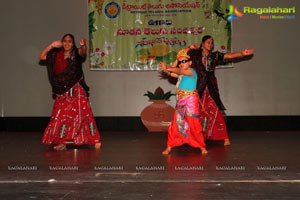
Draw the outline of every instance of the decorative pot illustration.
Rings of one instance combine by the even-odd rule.
[[[143,95],[149,97],[149,101],[153,103],[146,107],[141,113],[141,119],[144,125],[145,125],[149,132],[166,132],[168,129],[169,124],[170,126],[174,112],[174,108],[168,104],[167,105],[166,101],[170,101],[169,98],[175,94],[171,93],[170,91],[166,93],[159,87],[155,90],[155,92],[154,93],[147,91],[147,93]]]

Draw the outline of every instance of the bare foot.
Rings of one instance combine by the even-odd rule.
[[[224,146],[230,145],[231,144],[229,139],[225,139],[224,142]]]
[[[207,149],[204,147],[205,148],[200,148],[203,155],[208,153]]]
[[[167,147],[162,153],[164,155],[168,155],[171,151],[171,147]]]
[[[99,142],[94,145],[95,149],[100,149],[101,145],[101,143]]]
[[[66,150],[66,145],[64,144],[60,144],[55,146],[54,145],[53,149],[59,151]]]

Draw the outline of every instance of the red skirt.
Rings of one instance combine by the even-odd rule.
[[[222,113],[219,109],[214,101],[211,97],[207,88],[203,91],[203,95],[200,101],[201,101],[202,107],[201,105],[200,119],[201,123],[206,116],[208,119],[208,124],[207,129],[208,130],[204,131],[204,136],[205,140],[223,140],[228,139],[228,135],[224,118]]]
[[[100,142],[100,137],[91,109],[87,96],[83,88],[78,83],[68,91],[61,95],[57,95],[55,101],[50,121],[45,131],[42,139],[42,143],[47,145],[58,144],[63,144],[82,145],[87,144],[91,145]]]

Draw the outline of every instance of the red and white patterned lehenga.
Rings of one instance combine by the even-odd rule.
[[[203,56],[202,60],[205,70],[205,74],[199,82],[200,88],[198,88],[201,104],[202,104],[200,112],[200,121],[203,122],[204,118],[208,119],[207,129],[203,131],[205,140],[223,140],[228,139],[228,135],[225,122],[222,111],[226,110],[220,99],[218,87],[217,80],[215,76],[215,67],[218,61],[223,61],[224,57],[224,53],[215,52],[211,54],[210,53],[209,57]]]
[[[85,84],[81,67],[82,60],[79,55],[75,56],[70,59],[66,60],[63,57],[63,50],[55,49],[48,53],[46,63],[47,63],[49,79],[53,90],[56,96],[50,121],[45,131],[42,139],[42,143],[47,145],[62,144],[82,145],[86,144],[90,145],[100,143],[100,137],[91,109],[87,94],[88,88]],[[63,86],[60,85],[64,82]]]

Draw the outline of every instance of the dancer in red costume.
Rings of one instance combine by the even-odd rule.
[[[42,139],[42,143],[48,145],[55,145],[54,150],[65,150],[67,144],[78,145],[82,145],[86,144],[95,146],[95,148],[100,148],[101,145],[99,133],[92,113],[88,98],[88,93],[89,87],[85,84],[84,75],[82,69],[82,64],[85,60],[86,56],[86,40],[84,37],[80,42],[80,48],[76,48],[74,36],[71,34],[65,34],[61,41],[54,41],[42,51],[39,57],[41,64],[47,66],[49,80],[52,87],[52,91],[55,96],[55,101],[50,121],[45,131]]]
[[[253,54],[254,49],[246,49],[241,52],[228,53],[212,52],[214,46],[214,42],[211,36],[207,35],[202,38],[201,47],[199,44],[195,44],[191,45],[188,49],[192,49],[190,53],[197,57],[198,57],[201,76],[198,76],[197,90],[201,99],[201,116],[200,118],[201,122],[208,120],[207,124],[202,126],[207,126],[207,130],[204,130],[204,134],[205,140],[224,140],[224,145],[230,145],[230,141],[228,135],[224,118],[222,113],[224,112],[225,108],[220,98],[217,80],[215,76],[215,70],[217,65],[225,60],[251,55]]]
[[[205,146],[204,139],[202,131],[202,127],[199,120],[200,114],[200,110],[199,97],[196,89],[197,79],[197,70],[190,57],[187,53],[187,49],[183,49],[178,53],[177,58],[177,63],[180,68],[168,66],[166,63],[160,62],[161,70],[166,70],[170,76],[178,77],[180,81],[177,90],[177,103],[176,108],[174,114],[173,120],[168,130],[168,135],[167,148],[161,153],[165,155],[170,153],[172,148],[182,145],[186,143],[193,147],[200,148],[203,154],[207,153]]]

